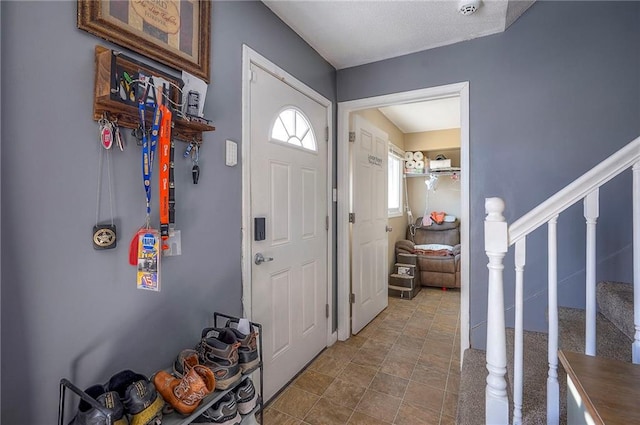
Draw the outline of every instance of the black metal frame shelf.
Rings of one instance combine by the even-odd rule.
[[[259,363],[254,369],[247,373],[242,375],[242,378],[232,386],[224,390],[216,390],[203,399],[198,407],[193,413],[188,416],[184,416],[175,412],[163,415],[162,421],[162,425],[185,425],[189,424],[211,406],[220,400],[223,396],[232,391],[241,383],[250,377],[256,372],[258,372],[260,381],[258,399],[256,406],[250,413],[242,416],[241,424],[247,423],[249,418],[259,413],[260,417],[260,423],[264,423],[263,418],[263,370],[262,347],[262,325],[250,321],[249,323],[252,328],[257,331],[258,337],[258,343]],[[106,418],[106,425],[112,425],[112,419],[108,410],[91,397],[68,380],[63,378],[60,382],[59,413],[58,414],[58,425],[63,425],[65,404],[66,390],[69,389],[92,406],[105,414]],[[227,320],[239,321],[240,318],[217,312],[214,312],[213,321],[215,327],[226,326]],[[220,325],[219,319],[226,319],[224,324]]]

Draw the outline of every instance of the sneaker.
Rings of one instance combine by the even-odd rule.
[[[162,410],[164,406],[164,400],[158,393],[155,387],[144,375],[138,374],[130,370],[124,370],[111,377],[105,388],[108,391],[115,391],[118,395],[124,406],[125,411],[129,416],[129,421],[130,425],[148,425],[162,420]]]
[[[195,424],[218,425],[236,425],[241,423],[242,419],[239,414],[236,401],[233,392],[229,392],[223,396],[220,400],[206,410],[197,418],[191,423]]]
[[[241,415],[245,415],[251,412],[255,407],[257,403],[258,399],[258,395],[251,379],[245,379],[242,383],[237,386],[233,391],[235,395],[236,400],[238,407],[238,411]]]
[[[239,357],[239,363],[242,374],[248,374],[255,370],[259,364],[259,358],[257,346],[257,333],[252,325],[250,334],[246,334],[237,329],[238,323],[237,321],[229,320],[227,323],[227,328],[233,333],[240,345],[238,349]]]
[[[94,385],[85,390],[86,394],[98,402],[102,406],[106,408],[111,414],[111,423],[114,425],[126,425],[129,423],[124,413],[124,407],[117,393],[112,391],[108,391],[101,385]],[[103,412],[94,407],[88,401],[81,400],[79,404],[78,411],[76,415],[68,425],[107,425],[107,417]]]
[[[196,350],[189,349],[185,349],[180,352],[175,361],[173,365],[173,370],[175,377],[182,378],[185,373],[195,365],[199,364],[198,353]]]
[[[241,373],[238,361],[239,360],[238,351],[240,344],[237,340],[233,332],[225,328],[207,328],[202,331],[202,340],[196,347],[199,357],[200,363],[210,368],[214,373],[216,380],[216,388],[220,390],[224,390],[235,384],[241,377]]]

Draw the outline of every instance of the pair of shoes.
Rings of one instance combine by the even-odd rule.
[[[253,327],[245,334],[237,328],[238,322],[228,321],[225,328],[205,328],[202,332],[201,341],[196,348],[201,363],[209,367],[214,371],[217,381],[217,388],[223,390],[229,387],[239,380],[241,374],[249,374],[259,366],[259,356],[257,346],[257,334]]]
[[[216,378],[216,388],[220,390],[225,390],[235,384],[241,377],[241,372],[239,364],[239,357],[238,350],[240,345],[234,333],[229,328],[205,328],[202,332],[201,342],[197,345],[195,349],[198,353],[200,363],[206,366],[212,370]]]
[[[153,385],[145,376],[129,370],[124,370],[111,377],[106,385],[94,385],[88,388],[85,393],[107,409],[111,414],[111,420],[114,425],[148,425],[157,421],[161,421],[164,402]],[[76,415],[69,425],[102,425],[107,423],[106,415],[82,399]]]
[[[235,425],[241,423],[242,419],[240,415],[244,415],[250,413],[256,406],[258,397],[252,382],[250,379],[245,379],[238,387],[224,395],[220,400],[206,410],[191,423],[205,425]]]
[[[231,319],[227,321],[226,328],[233,332],[237,340],[240,344],[238,351],[239,355],[239,363],[242,374],[248,374],[254,371],[259,365],[259,357],[257,345],[257,333],[254,326],[249,323],[248,326],[248,333],[240,330],[240,321],[237,319]]]
[[[106,391],[103,385],[98,384],[90,387],[84,391],[87,395],[98,402],[101,406],[105,407],[110,414],[113,425],[129,425],[128,420],[124,413],[124,407],[117,393],[112,391]],[[101,411],[95,408],[88,402],[81,400],[79,404],[78,411],[76,415],[68,425],[83,425],[106,424],[107,420],[106,415]]]
[[[154,384],[166,402],[175,410],[184,415],[189,415],[197,408],[201,401],[205,397],[215,390],[216,384],[216,380],[213,372],[206,366],[199,364],[197,353],[193,350],[184,350],[179,354],[174,366],[174,370],[179,379],[164,371],[160,371],[155,375],[153,380]]]
[[[129,415],[129,425],[148,425],[154,423],[160,423],[162,418],[162,410],[164,406],[164,402],[154,386],[146,376],[134,372],[130,370],[124,370],[111,377],[106,386],[108,391],[113,391],[117,393],[124,406],[125,413]]]

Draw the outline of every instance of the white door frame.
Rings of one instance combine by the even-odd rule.
[[[338,301],[338,340],[346,340],[350,335],[350,279],[351,267],[350,263],[349,210],[349,117],[351,113],[359,110],[387,106],[395,104],[422,101],[452,96],[460,96],[461,154],[461,293],[460,320],[461,360],[465,349],[469,346],[469,228],[469,81],[453,84],[342,102],[338,102],[338,140],[343,149],[338,149],[337,170],[338,197],[337,214],[337,232],[338,254],[337,263],[338,283],[337,287]]]
[[[327,302],[329,306],[329,312],[333,311],[333,297],[332,272],[333,268],[332,251],[333,241],[332,192],[331,183],[333,166],[332,159],[333,146],[332,115],[332,102],[285,71],[243,43],[242,84],[242,146],[241,153],[242,175],[242,299],[243,315],[252,320],[252,269],[251,244],[253,232],[253,227],[251,213],[251,183],[250,174],[251,166],[250,161],[251,145],[250,102],[251,64],[254,64],[271,73],[305,95],[327,108],[328,139],[327,144],[327,179],[326,186],[328,223],[329,227],[327,238]],[[330,315],[328,320],[327,333],[327,345],[330,345],[337,340],[337,332],[332,332],[332,320]]]

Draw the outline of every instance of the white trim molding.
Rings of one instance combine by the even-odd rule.
[[[429,100],[454,96],[460,96],[461,154],[461,304],[460,308],[461,360],[465,349],[469,347],[469,251],[469,220],[470,216],[469,207],[469,81],[453,84],[342,102],[338,103],[338,124],[337,145],[338,149],[337,170],[338,195],[337,218],[337,243],[338,257],[337,262],[338,284],[338,339],[345,340],[349,338],[351,333],[350,318],[350,269],[349,207],[350,203],[349,182],[349,118],[351,113],[359,110],[412,102]]]

